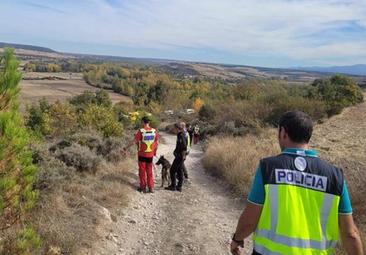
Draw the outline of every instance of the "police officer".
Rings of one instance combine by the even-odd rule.
[[[134,140],[129,143],[124,149],[125,153],[127,149],[136,143],[138,150],[138,159],[139,173],[140,185],[138,191],[146,193],[146,192],[153,193],[154,191],[153,166],[153,158],[156,154],[158,146],[159,135],[156,129],[150,127],[150,122],[149,118],[145,116],[142,119],[143,128],[139,129],[135,135]]]
[[[244,244],[243,240],[253,232],[254,254],[260,255],[285,254],[313,255],[334,254],[336,245],[340,234],[343,245],[348,255],[363,255],[362,244],[358,230],[353,221],[351,204],[347,188],[342,170],[317,157],[316,151],[307,149],[313,130],[313,124],[309,116],[302,112],[294,111],[285,113],[280,119],[278,140],[283,153],[277,156],[262,159],[259,164],[248,199],[248,203],[239,220],[231,245],[231,254],[240,254],[240,249]]]
[[[182,124],[183,123],[176,123],[175,126],[175,130],[177,134],[177,138],[176,147],[174,151],[174,154],[175,158],[170,169],[171,185],[165,189],[173,191],[182,191],[183,177],[183,166],[187,151],[187,145],[188,143],[186,135],[184,133],[184,128]],[[177,182],[177,178],[178,180],[178,185]]]

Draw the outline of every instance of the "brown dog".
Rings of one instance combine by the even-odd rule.
[[[164,187],[164,182],[167,181],[169,186],[170,184],[170,172],[169,172],[171,165],[169,161],[162,156],[161,156],[157,162],[156,165],[162,165],[162,173],[161,171],[162,177],[162,182],[161,187]]]

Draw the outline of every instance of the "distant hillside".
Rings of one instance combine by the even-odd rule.
[[[366,75],[366,64],[357,64],[359,65],[343,66],[323,67],[306,67],[296,68],[302,70],[319,72],[328,73],[338,73],[354,75]]]
[[[5,48],[7,47],[16,49],[20,49],[36,51],[50,53],[55,53],[57,52],[49,48],[42,47],[30,45],[17,44],[11,43],[0,42],[0,48]]]
[[[177,78],[193,78],[202,76],[212,79],[221,79],[226,81],[235,83],[244,79],[271,79],[282,80],[294,84],[300,84],[309,83],[316,79],[328,77],[333,73],[342,73],[351,75],[356,79],[359,84],[366,86],[366,65],[359,65],[339,67],[330,67],[326,68],[320,67],[288,68],[290,69],[276,68],[257,67],[241,65],[219,64],[199,62],[182,61],[165,59],[141,58],[85,54],[70,53],[58,52],[48,48],[36,46],[0,42],[0,53],[6,47],[15,48],[15,52],[19,58],[23,60],[54,59],[78,59],[83,62],[91,62],[95,63],[110,62],[128,64],[134,65],[134,64],[150,66],[154,66],[159,71],[170,74]]]

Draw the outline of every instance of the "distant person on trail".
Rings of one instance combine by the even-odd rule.
[[[262,159],[256,172],[251,190],[249,194],[247,206],[240,217],[231,245],[231,253],[236,255],[240,254],[240,247],[244,247],[244,239],[254,232],[253,236],[254,250],[252,254],[257,255],[288,254],[303,255],[329,255],[334,253],[340,235],[342,243],[348,255],[363,255],[363,248],[358,230],[353,221],[351,204],[344,176],[342,170],[319,158],[315,150],[310,150],[308,144],[312,135],[313,123],[309,116],[302,112],[294,111],[285,113],[280,119],[278,138],[282,153],[277,156]]]
[[[170,169],[171,185],[165,189],[173,191],[182,191],[183,177],[183,166],[187,151],[187,143],[188,143],[183,127],[181,123],[176,123],[175,126],[175,132],[177,133],[177,137],[176,148],[175,147],[174,154],[175,158]],[[178,184],[176,183],[178,178]]]
[[[190,140],[189,141],[191,146],[193,141],[194,128],[192,124],[190,124],[188,128],[188,131]]]
[[[153,165],[153,158],[156,154],[158,147],[159,135],[156,129],[150,127],[150,121],[148,117],[143,117],[142,120],[143,128],[139,129],[135,135],[134,140],[129,143],[124,149],[125,153],[128,148],[136,144],[138,149],[138,160],[139,172],[140,186],[138,189],[138,191],[146,193],[146,192],[153,193],[154,191]]]
[[[190,135],[186,128],[186,124],[183,122],[181,122],[181,126],[183,127],[185,138],[186,136],[187,142],[187,149],[186,156],[183,163],[183,170],[184,178],[186,179],[190,178],[188,176],[188,172],[186,167],[185,164],[186,157],[189,155],[191,147],[191,140]]]
[[[194,131],[193,138],[194,144],[197,144],[199,141],[200,133],[200,129],[198,125],[195,125],[194,127]]]

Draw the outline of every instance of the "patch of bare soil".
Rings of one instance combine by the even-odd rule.
[[[143,255],[162,254],[170,255],[179,254],[211,254],[218,255],[229,254],[229,242],[236,226],[237,220],[246,203],[241,199],[235,198],[229,193],[226,185],[219,182],[216,178],[209,176],[205,172],[201,163],[202,151],[199,146],[193,148],[186,161],[186,165],[190,175],[190,181],[184,185],[183,193],[163,190],[160,186],[160,169],[154,172],[157,176],[156,190],[155,194],[141,194],[136,192],[127,209],[121,211],[117,216],[116,222],[105,227],[104,233],[93,248],[83,253],[92,255],[101,254],[110,255],[114,254],[135,255],[139,254]],[[165,144],[161,144],[158,154],[164,154],[171,162],[173,159],[172,152],[175,145],[175,136],[164,134]],[[135,168],[129,175],[131,189],[135,189],[139,185]],[[251,249],[251,244],[249,240],[246,244],[246,255]]]

